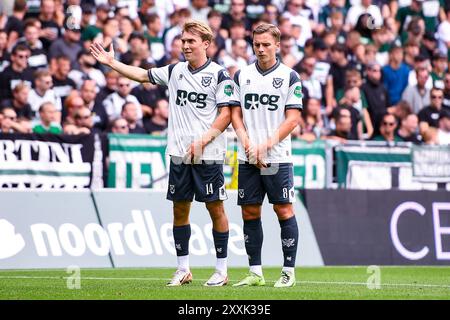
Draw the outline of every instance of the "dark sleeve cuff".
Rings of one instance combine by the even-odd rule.
[[[217,104],[216,107],[219,108],[225,107],[229,106],[229,103],[219,103],[221,104]]]
[[[154,84],[155,86],[156,84],[156,83],[152,75],[151,70],[150,68],[148,71],[148,76],[150,83]]]
[[[290,109],[294,109],[303,110],[303,106],[299,104],[294,104],[292,105],[287,105],[285,106],[285,110]]]
[[[241,105],[242,104],[238,101],[232,100],[229,102],[229,106],[232,107],[240,107]]]

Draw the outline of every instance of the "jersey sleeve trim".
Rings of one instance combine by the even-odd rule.
[[[295,83],[300,82],[300,78],[298,74],[296,73],[298,72],[293,71],[290,73],[290,77],[289,86],[290,87],[295,84]]]
[[[292,109],[294,109],[303,110],[303,106],[300,104],[290,104],[292,105],[287,105],[285,106],[285,110]]]
[[[217,84],[219,84],[224,81],[228,80],[232,80],[231,79],[228,73],[225,69],[223,69],[218,72],[218,77]]]
[[[150,69],[146,72],[148,73],[148,77],[151,84],[152,83],[154,85],[156,85],[157,84],[153,76],[151,70],[153,69]]]
[[[232,107],[238,107],[236,106],[240,107],[241,105],[242,104],[238,101],[234,100],[230,100],[229,102],[229,106]]]
[[[177,64],[178,63],[173,63],[175,64],[170,64],[168,68],[168,82],[170,81],[171,75],[174,68]]]
[[[240,87],[239,79],[240,71],[239,69],[238,72],[237,70],[234,76],[234,79],[233,79],[236,84],[236,85]]]
[[[215,106],[218,108],[220,108],[229,106],[229,103],[227,102],[223,103],[220,103]]]

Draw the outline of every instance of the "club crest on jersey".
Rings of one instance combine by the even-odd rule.
[[[183,78],[183,74],[180,74],[178,78],[178,80],[182,80]]]
[[[238,194],[241,199],[244,198],[244,189],[239,189],[238,192]]]
[[[209,87],[211,83],[212,77],[204,76],[202,78],[202,82],[201,82],[204,87]]]
[[[273,82],[272,84],[275,89],[277,89],[281,87],[283,83],[283,79],[281,78],[273,78]]]
[[[174,194],[175,192],[175,185],[169,185],[169,190],[171,194]]]

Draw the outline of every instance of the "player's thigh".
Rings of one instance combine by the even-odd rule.
[[[182,163],[181,158],[175,157],[171,157],[170,163],[169,174],[169,179],[167,195],[167,199],[176,202],[192,201],[194,194],[193,186],[194,182],[192,175],[192,166]]]
[[[270,204],[279,204],[294,203],[295,201],[294,181],[293,174],[293,167],[292,163],[276,163],[271,165],[271,170],[269,174],[263,175],[261,177],[263,181],[263,184],[267,192],[268,197]]]
[[[194,183],[191,187],[194,191],[195,195],[195,200],[200,202],[204,202],[208,203],[220,200],[222,201],[227,199],[227,196],[225,188],[225,181],[223,173],[223,164],[219,163],[214,163],[210,164],[204,163],[202,164],[198,164],[192,165],[192,175]]]
[[[260,169],[254,165],[245,163],[240,163],[238,169],[238,205],[262,205],[265,195],[265,190],[263,186],[260,174]]]

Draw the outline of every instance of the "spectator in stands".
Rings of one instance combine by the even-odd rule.
[[[450,49],[450,5],[445,6],[445,18],[447,19],[442,19],[437,31],[437,38],[439,42],[439,51],[443,53],[447,53],[448,49],[449,47]]]
[[[412,113],[407,114],[402,118],[400,118],[400,125],[397,130],[396,135],[400,137],[403,141],[407,142],[411,142],[414,144],[422,144],[422,136],[418,132],[418,118],[416,114]]]
[[[64,55],[70,58],[72,68],[78,67],[78,63],[77,61],[79,54],[83,49],[79,43],[81,35],[81,30],[79,25],[73,23],[71,19],[67,19],[64,24],[64,29],[65,31],[63,37],[57,39],[53,41],[48,51],[50,60],[59,56]]]
[[[313,56],[305,56],[294,68],[300,75],[302,82],[303,90],[305,90],[304,95],[306,101],[309,98],[315,98],[322,102],[322,97],[323,97],[321,84],[319,80],[312,77],[315,68],[316,62],[316,58]]]
[[[169,107],[167,99],[161,99],[156,102],[156,107],[153,116],[150,118],[144,119],[144,127],[146,131],[151,134],[156,134],[161,135],[165,134],[168,124],[168,109]]]
[[[34,118],[34,113],[31,108],[28,102],[28,96],[30,91],[30,87],[24,82],[20,82],[20,83],[16,85],[12,92],[13,95],[13,99],[7,99],[3,100],[0,104],[0,109],[7,107],[12,107],[16,113],[18,119],[24,119],[30,121]]]
[[[341,0],[330,0],[328,4],[324,6],[322,6],[320,11],[319,14],[319,24],[316,29],[317,34],[318,33],[322,33],[325,28],[330,28],[331,26],[331,21],[330,16],[331,16],[333,12],[341,12],[344,18],[347,14],[347,10],[345,6],[345,1]]]
[[[429,106],[422,108],[418,114],[420,124],[419,122],[420,132],[423,134],[429,127],[433,127],[438,128],[439,126],[439,121],[440,113],[443,107],[442,107],[444,95],[443,90],[438,88],[433,88],[430,93],[430,99],[431,103]]]
[[[117,57],[124,53],[128,50],[128,46],[127,42],[123,39],[119,38],[120,31],[119,28],[119,20],[115,17],[110,17],[105,20],[104,26],[101,33],[97,34],[94,40],[103,43],[104,48],[108,48],[113,43]]]
[[[58,121],[58,112],[56,108],[53,103],[49,102],[44,102],[39,108],[39,122],[33,126],[33,132],[42,134],[44,133],[59,134],[63,133],[62,127]]]
[[[337,115],[335,119],[335,129],[325,136],[322,136],[322,139],[331,140],[336,140],[341,143],[345,143],[349,140],[358,140],[357,136],[352,133],[352,121],[350,111],[343,109]]]
[[[128,134],[129,132],[128,124],[126,120],[122,118],[119,117],[111,121],[111,131],[112,133],[121,134]]]
[[[34,74],[35,81],[34,82],[34,89],[31,90],[28,97],[28,102],[35,113],[38,113],[40,106],[45,102],[51,102],[56,108],[58,112],[62,112],[62,105],[60,97],[56,93],[52,88],[53,86],[53,82],[51,74],[47,69],[38,69]]]
[[[113,93],[117,91],[118,85],[117,87],[117,82],[119,77],[119,73],[114,70],[111,69],[105,73],[105,78],[106,84],[102,89],[101,87],[97,95],[96,100],[100,101],[102,104],[106,97]]]
[[[353,5],[349,8],[348,13],[346,17],[346,24],[353,28],[357,25],[358,20],[362,14],[369,14],[372,18],[370,27],[373,29],[380,27],[383,23],[383,19],[380,8],[372,3],[372,0],[361,0],[361,2]]]
[[[66,129],[66,125],[67,126],[75,125],[75,116],[77,112],[80,108],[85,106],[85,105],[83,100],[78,93],[75,93],[70,95],[66,98],[62,117],[63,119],[63,126],[64,132],[65,132],[69,130],[70,132],[70,129]]]
[[[450,108],[450,70],[448,71],[447,71],[444,77],[444,95],[443,106]]]
[[[8,36],[6,31],[5,30],[0,28],[0,72],[1,72],[9,65],[10,55],[7,49]]]
[[[24,81],[30,87],[32,86],[33,78],[33,73],[32,69],[28,65],[28,59],[30,55],[30,49],[26,46],[19,44],[13,48],[10,59],[11,59],[9,66],[5,68],[3,72],[0,72],[0,99],[8,99],[12,98],[12,91],[16,85],[20,82]]]
[[[61,26],[56,22],[57,9],[56,4],[54,0],[40,0],[40,9],[38,18],[41,23],[42,30],[40,36],[43,42],[44,48],[47,49],[51,46],[52,42],[56,41],[61,35],[60,28]]]
[[[40,27],[41,23],[35,18],[30,18],[25,22],[24,31],[24,39],[17,43],[25,45],[30,49],[30,56],[28,59],[28,66],[35,70],[39,68],[46,68],[48,65],[47,57],[47,53],[43,46],[43,45],[39,38],[40,31]]]
[[[444,84],[444,79],[447,67],[447,56],[444,54],[437,51],[433,54],[432,61],[432,69],[431,76],[433,83],[433,87],[444,89],[445,85]]]
[[[191,15],[190,11],[186,8],[181,8],[183,9],[178,10],[179,15],[179,19],[176,24],[166,32],[165,37],[165,46],[166,50],[171,50],[172,44],[175,37],[181,36],[181,34],[182,28],[186,21],[190,19]]]
[[[22,133],[26,133],[30,132],[28,127],[19,122],[17,118],[17,114],[16,113],[12,107],[6,107],[1,110],[0,115],[0,132],[3,133],[16,133],[14,132]]]
[[[96,8],[96,15],[95,24],[91,25],[84,29],[81,35],[81,39],[83,42],[85,48],[88,48],[97,35],[101,33],[104,27],[105,21],[107,20],[109,11],[110,11],[110,6],[106,3],[101,3]]]
[[[298,129],[298,138],[311,142],[315,140],[320,138],[322,134],[324,129],[324,125],[321,114],[321,105],[318,99],[312,98],[308,100],[302,113],[302,117]]]
[[[388,91],[381,80],[381,66],[376,62],[369,62],[366,69],[367,75],[366,82],[361,86],[361,90],[367,100],[368,110],[370,117],[373,123],[374,131],[375,134],[379,134],[378,130],[381,120],[382,116],[386,113],[391,106]]]
[[[299,26],[301,31],[298,37],[294,37],[298,46],[304,46],[306,40],[312,37],[312,33],[310,20],[312,17],[311,9],[305,11],[307,16],[309,11],[309,17],[305,17],[302,13],[303,12],[302,8],[304,5],[304,0],[287,0],[287,10],[282,14],[284,18],[285,17],[289,18],[293,26]],[[314,22],[313,25],[314,28]]]
[[[415,39],[409,39],[404,45],[404,63],[411,69],[415,68],[414,67],[414,61],[415,57],[419,56],[420,50],[418,43]]]
[[[102,102],[96,99],[97,94],[96,89],[96,82],[93,80],[85,80],[82,85],[80,91],[80,96],[83,100],[85,106],[92,112],[93,120],[93,124],[95,128],[97,128],[101,131],[106,131],[108,124],[108,116]]]
[[[392,114],[387,113],[382,117],[382,121],[380,124],[380,129],[379,127],[380,134],[373,137],[372,141],[400,142],[403,140],[401,138],[396,135],[397,121],[396,117]]]
[[[143,117],[151,117],[156,104],[156,101],[163,98],[166,98],[165,89],[157,85],[154,85],[149,82],[147,83],[143,83],[137,86],[132,89],[131,94],[136,97],[141,105],[143,113]],[[149,64],[144,68],[149,69],[154,66]]]
[[[63,55],[55,58],[52,64],[52,71],[53,89],[58,97],[60,97],[62,105],[64,105],[64,102],[67,97],[72,91],[77,89],[76,83],[72,79],[68,77],[70,70],[70,66],[71,62],[69,57]]]
[[[296,45],[293,37],[288,35],[282,35],[280,41],[280,48],[279,57],[284,64],[292,68],[296,65],[299,60],[303,57],[303,54],[299,52]]]
[[[103,74],[99,69],[95,68],[97,62],[87,50],[83,49],[78,54],[77,60],[79,66],[69,72],[68,77],[72,79],[76,84],[78,89],[80,88],[84,80],[90,79],[95,80],[98,87],[104,87],[106,84],[105,76]]]
[[[438,137],[438,129],[433,127],[429,127],[423,134],[423,138],[424,144],[429,145],[437,145],[439,144]]]
[[[11,50],[16,44],[19,38],[23,37],[24,18],[27,12],[27,0],[15,0],[14,2],[12,15],[8,17],[4,27],[5,30],[8,35],[8,39],[7,46],[8,50]]]
[[[417,83],[417,72],[421,71],[422,70],[427,70],[428,72],[428,77],[426,80],[425,84],[425,88],[430,89],[433,87],[433,82],[432,78],[430,74],[432,70],[431,64],[429,59],[423,55],[419,54],[419,55],[414,57],[414,62],[413,69],[409,72],[408,81],[408,85],[411,86],[415,86]]]
[[[221,29],[225,30],[223,32],[229,33],[234,22],[243,22],[245,30],[251,30],[251,21],[247,16],[245,11],[246,7],[245,0],[231,0],[231,8],[229,13],[223,14]]]
[[[156,13],[146,15],[146,31],[144,34],[148,42],[149,47],[153,58],[156,61],[160,60],[165,54],[165,50],[164,43],[162,37],[162,28],[163,28],[162,24],[161,19]]]
[[[226,68],[232,65],[236,66],[240,69],[248,65],[249,61],[248,51],[248,42],[244,39],[232,39],[232,48],[230,54],[225,54],[222,58],[223,63]]]
[[[191,14],[191,19],[199,21],[206,23],[208,22],[208,14],[212,8],[208,6],[208,0],[192,0],[189,7],[188,8]]]
[[[346,71],[351,69],[354,66],[347,60],[347,50],[345,45],[341,44],[336,44],[331,47],[330,56],[331,62],[329,75],[327,81],[325,94],[326,98],[327,106],[329,106],[327,110],[328,114],[331,113],[331,108],[337,106],[335,95],[338,91],[343,90],[345,86]]]
[[[450,146],[450,113],[449,109],[442,109],[440,115],[439,121],[438,138],[438,143],[441,145],[445,145]]]
[[[79,108],[76,113],[75,116],[75,122],[76,128],[79,132],[74,134],[84,134],[97,133],[101,132],[98,128],[94,127],[93,119],[93,115],[90,109],[85,106]]]
[[[131,102],[125,102],[122,108],[121,117],[122,117],[127,121],[129,130],[129,133],[144,134],[146,133],[146,131],[138,122],[138,109],[140,106],[135,104]]]
[[[150,53],[147,41],[142,33],[137,32],[133,32],[130,36],[128,41],[129,45],[129,50],[125,53],[121,55],[121,62],[129,65],[140,66],[144,63],[148,63],[150,62],[155,63],[154,58],[150,57]]]
[[[364,93],[361,89],[362,81],[360,72],[355,69],[351,69],[346,71],[345,90],[341,90],[336,92],[336,98],[339,106],[343,106],[348,108],[352,108],[356,109],[359,113],[362,121],[360,126],[359,124],[353,123],[354,129],[357,128],[357,135],[360,139],[372,137],[373,133],[373,126],[371,118],[368,109],[367,99]]]
[[[430,92],[431,90],[426,87],[426,83],[429,77],[429,72],[427,68],[416,69],[417,85],[408,85],[404,91],[402,95],[402,99],[408,102],[413,108],[413,112],[417,114],[421,109],[430,104]]]
[[[390,100],[392,104],[397,104],[401,99],[402,94],[408,84],[408,77],[410,69],[403,63],[403,51],[402,47],[397,46],[393,46],[389,51],[389,64],[382,68],[383,80],[384,85],[387,89],[389,94]]]
[[[120,116],[123,106],[125,102],[130,102],[134,103],[139,106],[138,109],[138,118],[140,121],[143,117],[142,109],[139,102],[136,97],[130,94],[131,90],[131,82],[128,78],[123,76],[119,76],[117,84],[118,86],[117,92],[115,92],[107,96],[103,104],[110,120],[111,120]]]
[[[182,61],[184,61],[184,57],[182,53],[182,47],[181,36],[177,35],[179,36],[174,37],[169,51],[165,54],[161,60],[157,61],[157,66],[163,66],[169,64],[176,63]]]

